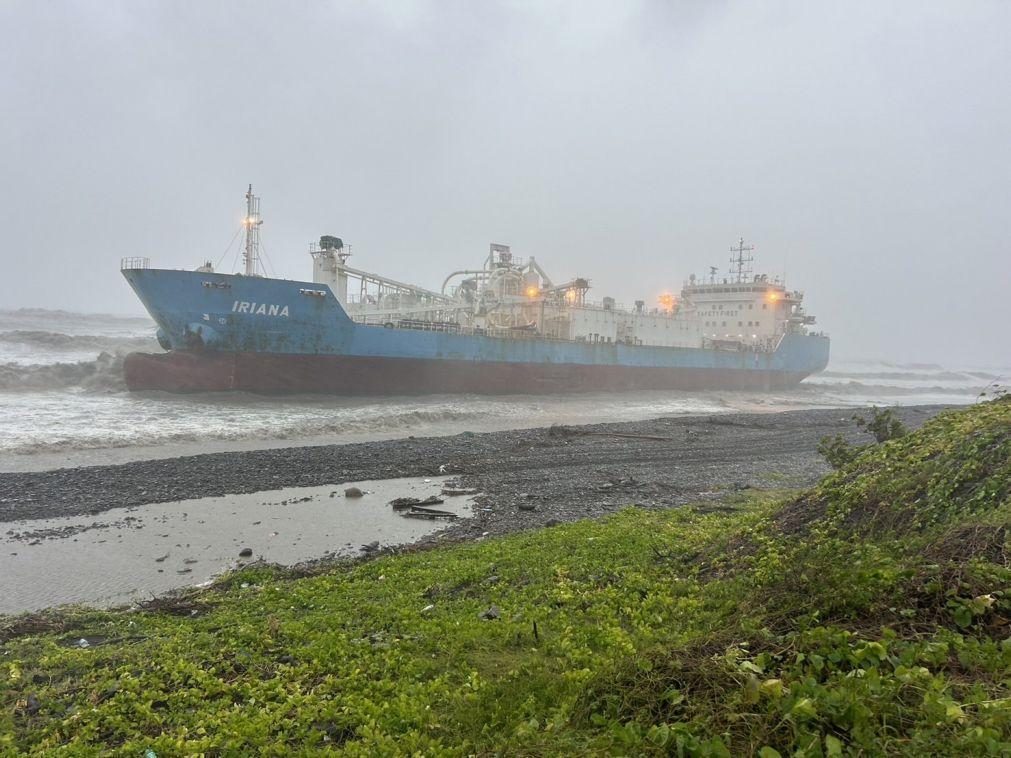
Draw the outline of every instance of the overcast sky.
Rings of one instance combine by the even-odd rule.
[[[263,198],[263,243],[278,277],[311,278],[307,244],[327,232],[353,244],[353,265],[437,288],[448,271],[481,263],[489,242],[510,243],[518,256],[534,255],[555,278],[590,277],[594,296],[649,300],[711,264],[726,268],[730,245],[741,236],[756,245],[757,269],[786,274],[831,336],[836,356],[986,365],[1011,364],[1011,2],[412,2],[68,2],[0,0],[0,306],[133,313],[142,309],[117,271],[120,257],[143,254],[159,267],[190,267],[221,258],[238,225],[249,181]],[[234,270],[232,254],[219,267]]]

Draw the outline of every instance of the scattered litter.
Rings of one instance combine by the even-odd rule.
[[[492,604],[489,609],[479,614],[479,618],[486,620],[495,620],[500,618],[500,609],[496,605]]]

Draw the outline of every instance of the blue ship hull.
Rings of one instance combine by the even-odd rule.
[[[502,337],[366,325],[353,322],[326,284],[209,273],[150,269],[126,269],[122,272],[159,327],[159,338],[169,352],[160,355],[136,353],[126,357],[126,381],[133,390],[203,391],[238,390],[267,393],[402,394],[463,392],[504,393],[579,391],[610,389],[772,389],[791,386],[828,365],[829,339],[818,335],[786,334],[774,352],[644,346],[621,343],[592,343],[541,338],[535,335]]]

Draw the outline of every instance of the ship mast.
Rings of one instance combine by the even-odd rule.
[[[745,246],[744,241],[742,236],[737,247],[731,247],[730,251],[736,254],[730,258],[731,266],[731,274],[736,274],[736,282],[739,283],[746,281],[746,275],[750,275],[752,270],[749,264],[753,262],[754,258],[749,254],[754,250],[754,246]],[[748,253],[747,257],[744,253]]]
[[[257,265],[259,258],[259,228],[263,222],[260,216],[260,198],[252,193],[251,183],[245,196],[247,201],[246,214],[243,223],[246,231],[244,252],[245,274],[249,276],[256,276]]]

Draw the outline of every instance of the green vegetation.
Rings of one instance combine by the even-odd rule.
[[[1002,400],[942,414],[922,429],[865,449],[810,491],[800,494],[766,492],[729,495],[721,512],[626,510],[609,519],[576,523],[482,543],[383,558],[302,578],[268,567],[236,572],[214,588],[144,612],[78,612],[13,622],[0,658],[0,751],[82,754],[305,754],[337,746],[352,755],[445,754],[869,755],[1006,754],[1011,751],[1011,583],[1007,540],[1011,517],[1011,401]],[[93,642],[86,650],[73,646],[82,636]]]
[[[851,417],[857,426],[872,435],[877,443],[881,443],[904,436],[908,431],[892,409],[879,409],[872,406],[870,420],[856,414]],[[851,445],[843,435],[822,438],[817,449],[834,468],[839,468],[852,462],[869,445],[857,446]]]

